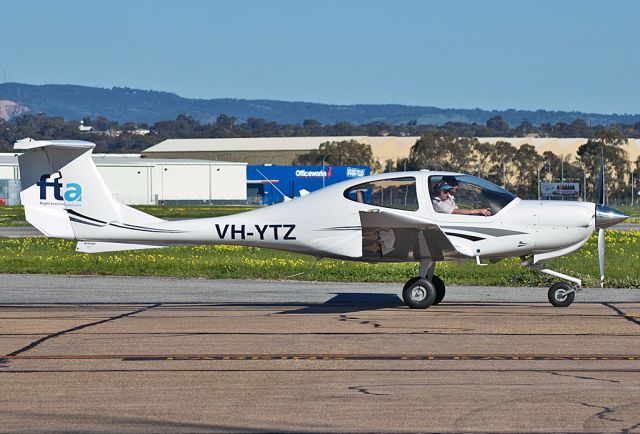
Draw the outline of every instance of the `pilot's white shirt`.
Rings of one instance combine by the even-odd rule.
[[[458,208],[452,195],[448,195],[450,196],[444,201],[437,197],[433,198],[432,202],[434,208],[436,212],[443,213],[452,214],[453,210]]]

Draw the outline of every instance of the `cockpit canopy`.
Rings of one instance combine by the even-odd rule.
[[[345,198],[358,202],[376,206],[398,209],[412,211],[418,210],[419,204],[416,189],[416,178],[411,176],[404,176],[393,178],[376,180],[350,187],[344,193]]]
[[[436,186],[445,183],[453,187],[451,193],[455,199],[456,207],[471,209],[490,208],[492,214],[496,214],[517,197],[508,191],[488,181],[469,175],[433,175],[428,178],[429,193],[433,201],[435,194]],[[416,186],[417,182],[416,177],[406,175],[392,178],[374,180],[353,186],[344,191],[345,198],[358,202],[376,206],[412,211],[418,210],[419,204]]]
[[[451,194],[454,196],[457,207],[465,209],[469,209],[490,208],[492,214],[496,214],[517,197],[508,191],[486,180],[470,175],[435,175],[429,177],[429,190],[432,200],[435,196],[436,186],[446,184],[452,187]]]

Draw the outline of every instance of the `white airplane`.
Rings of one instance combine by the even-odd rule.
[[[81,141],[39,141],[25,139],[15,143],[14,150],[25,152],[18,157],[22,184],[21,198],[27,220],[47,237],[78,240],[76,251],[89,253],[203,244],[224,244],[252,246],[309,254],[316,257],[371,262],[420,262],[419,275],[405,283],[402,294],[405,302],[410,308],[425,308],[441,302],[445,295],[445,284],[434,273],[437,262],[473,260],[480,266],[509,257],[519,257],[523,266],[563,279],[571,283],[557,282],[548,290],[549,301],[555,306],[570,306],[581,285],[581,280],[543,267],[544,261],[573,252],[582,246],[597,228],[599,232],[599,251],[601,283],[604,278],[604,229],[625,220],[627,216],[604,205],[603,170],[601,166],[601,187],[599,204],[567,201],[521,200],[511,193],[483,179],[459,173],[428,171],[388,173],[345,181],[301,197],[268,207],[223,217],[166,221],[117,202],[108,189],[91,158],[93,143]],[[434,207],[436,191],[451,189],[455,184],[455,201],[459,210],[452,213],[437,212]]]

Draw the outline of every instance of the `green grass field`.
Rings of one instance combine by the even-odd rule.
[[[29,226],[25,219],[23,206],[4,206],[0,208],[0,227],[15,226]]]
[[[103,254],[81,254],[74,251],[75,242],[39,238],[19,239],[0,239],[0,273],[38,273],[96,275],[131,275],[218,278],[287,279],[321,281],[388,282],[400,283],[417,274],[417,264],[376,264],[331,260],[316,261],[308,256],[255,248],[231,246],[202,246],[159,249]],[[444,263],[438,265],[435,272],[450,285],[549,286],[555,279],[520,267],[517,259],[510,259],[479,268],[473,261],[460,264]],[[640,288],[640,232],[607,231],[607,287]],[[582,249],[567,256],[549,262],[550,268],[581,278],[584,286],[599,286],[596,244],[595,235]]]

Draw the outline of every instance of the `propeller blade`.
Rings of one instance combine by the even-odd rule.
[[[604,282],[604,263],[605,259],[604,256],[605,244],[605,240],[604,229],[600,228],[598,232],[598,247],[597,245],[598,253],[599,264],[600,276],[600,280],[601,288],[603,288]]]
[[[600,164],[599,183],[598,196],[598,200],[597,204],[600,205],[604,205],[605,199],[605,188],[604,165],[604,150],[602,150],[601,155]]]

